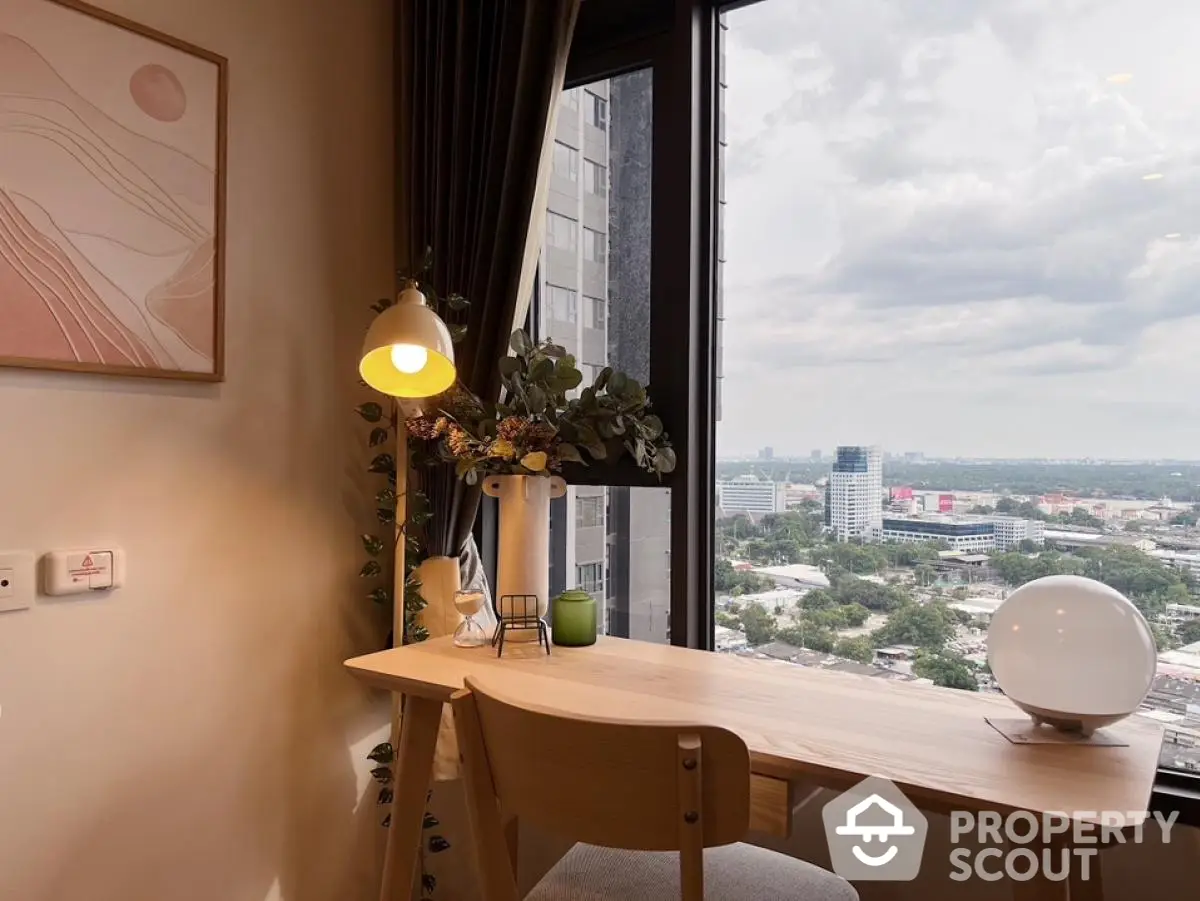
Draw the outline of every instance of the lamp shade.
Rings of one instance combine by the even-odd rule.
[[[1099,581],[1071,575],[1057,575],[1033,580],[1010,594],[993,615],[987,638],[988,658],[996,681],[1008,698],[1038,722],[1086,734],[1135,712],[1151,686],[1156,672],[1156,651],[1152,632],[1139,610],[1121,593]]]
[[[426,305],[424,295],[414,286],[402,291],[396,304],[382,312],[371,325],[364,341],[359,370],[364,381],[373,388],[387,395],[404,398],[422,398],[434,396],[448,389],[456,378],[452,340],[446,325],[436,313]]]

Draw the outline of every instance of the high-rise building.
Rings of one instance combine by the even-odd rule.
[[[574,355],[587,385],[609,364],[646,384],[649,380],[650,172],[651,71],[646,69],[563,92],[558,114],[547,207],[546,237],[541,258],[537,335],[554,340]],[[670,495],[668,489],[572,486],[565,497],[551,506],[551,594],[576,586],[590,592],[601,602],[603,632],[657,642],[669,640]]]
[[[740,513],[755,515],[782,512],[786,510],[786,484],[757,479],[753,476],[741,476],[735,479],[718,481],[716,485],[717,501],[722,513],[729,515]]]
[[[758,458],[763,461],[772,461],[774,458],[774,452],[772,447],[766,446],[759,450],[758,454]]]
[[[810,456],[811,461],[815,462],[819,462],[822,458],[823,455],[821,449],[812,449]]]
[[[877,539],[882,533],[883,520],[882,455],[878,446],[839,446],[836,450],[835,459],[827,487],[826,523],[839,541]]]

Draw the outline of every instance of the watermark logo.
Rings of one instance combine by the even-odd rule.
[[[838,875],[851,881],[906,881],[915,879],[919,871],[928,827],[927,819],[891,781],[871,776],[827,803],[822,811],[833,870]]]
[[[952,881],[1026,881],[1039,877],[1055,882],[1075,878],[1085,882],[1093,877],[1099,848],[1107,844],[1140,843],[1147,839],[1169,844],[1178,812],[1112,811],[1080,811],[1037,815],[1019,810],[1006,814],[984,811],[950,811],[948,858],[939,853],[924,864],[949,876]],[[822,813],[833,871],[850,881],[908,881],[916,878],[922,865],[929,822],[892,781],[872,776],[826,804]]]

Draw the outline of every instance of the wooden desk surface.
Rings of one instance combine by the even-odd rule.
[[[895,781],[913,801],[928,809],[1027,810],[1035,812],[1142,811],[1147,807],[1157,766],[1161,729],[1150,722],[1131,718],[1106,730],[1128,743],[1128,747],[1026,746],[1011,744],[984,721],[986,715],[1020,715],[1003,697],[820,670],[774,662],[606,637],[590,648],[554,648],[551,656],[532,645],[509,642],[501,660],[492,648],[458,649],[448,637],[348,660],[345,665],[360,679],[384,689],[444,701],[463,684],[463,677],[474,673],[531,702],[576,714],[704,723],[727,727],[747,741],[755,772],[788,779],[809,779],[829,787],[844,788],[871,774]]]

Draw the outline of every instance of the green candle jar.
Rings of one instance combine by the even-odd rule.
[[[594,645],[597,639],[597,621],[596,600],[584,590],[566,590],[554,600],[552,611],[552,639],[555,645],[573,647]]]

